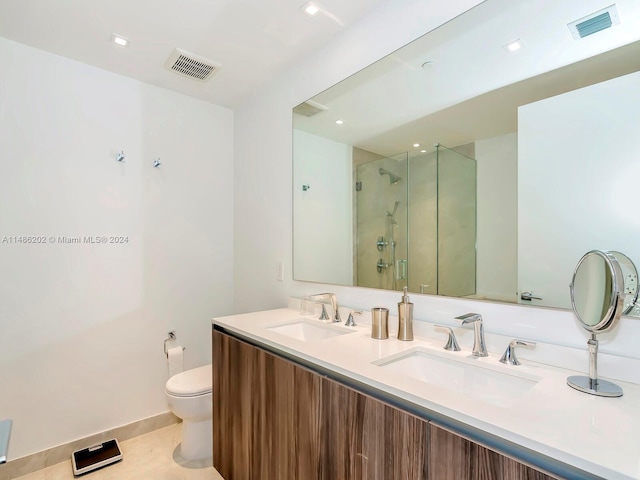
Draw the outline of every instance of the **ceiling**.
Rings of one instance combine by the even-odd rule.
[[[300,10],[306,0],[2,0],[0,4],[0,36],[27,45],[223,106],[232,108],[240,104],[260,87],[276,77],[280,72],[321,47],[344,29],[362,18],[384,0],[321,0],[322,11],[311,18]],[[221,64],[219,71],[203,82],[180,76],[165,69],[163,64],[175,48],[181,48]],[[127,37],[131,43],[125,49],[109,42],[113,33]]]

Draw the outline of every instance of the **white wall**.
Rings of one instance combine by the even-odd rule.
[[[530,289],[553,305],[571,306],[568,284],[578,261],[589,249],[618,250],[630,257],[636,265],[640,265],[640,223],[636,211],[640,164],[637,157],[640,150],[640,138],[637,132],[638,112],[640,108],[640,73],[634,73],[520,107],[518,113],[519,135],[519,182],[518,186],[519,232],[518,284],[520,289]]]
[[[490,298],[508,302],[516,302],[517,268],[517,180],[518,168],[517,145],[517,133],[512,133],[475,142],[475,153],[477,164],[477,293],[480,298]]]
[[[167,411],[163,388],[168,374],[162,345],[168,331],[174,329],[186,349],[186,368],[210,362],[210,317],[232,313],[233,115],[231,111],[18,44],[0,38],[0,298],[0,417],[14,419],[10,457],[15,458]],[[125,236],[128,244],[52,244],[49,237],[74,236]],[[2,238],[23,235],[44,236],[48,244],[19,244]],[[115,153],[123,148],[127,157],[123,163],[116,162]],[[154,170],[152,160],[159,156],[163,166]]]
[[[295,208],[293,221],[296,226],[294,241],[294,276],[301,279],[312,278],[323,282],[350,285],[353,280],[352,199],[352,146],[334,141],[296,129],[293,136],[293,147],[297,165],[294,172],[293,191]],[[304,191],[302,185],[309,185],[309,189]]]

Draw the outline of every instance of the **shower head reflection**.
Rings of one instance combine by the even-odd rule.
[[[384,175],[388,175],[390,179],[390,184],[397,184],[401,179],[402,178],[398,176],[389,171],[384,169],[385,168],[379,168],[379,173],[381,176]]]

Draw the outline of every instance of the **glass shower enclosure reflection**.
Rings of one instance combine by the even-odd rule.
[[[408,252],[407,231],[407,205],[408,183],[407,175],[408,155],[404,153],[390,157],[369,160],[368,152],[354,150],[354,164],[356,183],[354,198],[354,234],[356,255],[354,255],[354,285],[384,289],[402,290],[407,284],[407,256]]]
[[[406,286],[413,292],[462,297],[476,295],[476,222],[477,199],[476,184],[477,171],[476,160],[439,144],[433,152],[421,154],[404,153],[385,158],[372,160],[354,149],[354,176],[356,180],[354,199],[354,285],[377,288],[399,290]]]
[[[476,257],[477,165],[474,159],[438,144],[434,152],[413,156],[409,161],[409,214],[408,218],[409,232],[409,271],[409,291],[458,297],[473,296],[476,292]]]

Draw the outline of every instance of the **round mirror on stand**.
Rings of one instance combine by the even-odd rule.
[[[580,391],[598,396],[617,397],[622,396],[623,392],[622,388],[611,382],[597,378],[597,363],[598,341],[595,335],[613,329],[622,315],[629,312],[634,308],[638,295],[638,274],[633,262],[621,252],[592,250],[586,253],[577,264],[570,287],[572,307],[575,315],[584,328],[591,333],[591,338],[588,342],[589,356],[589,376],[569,376],[566,384]]]

